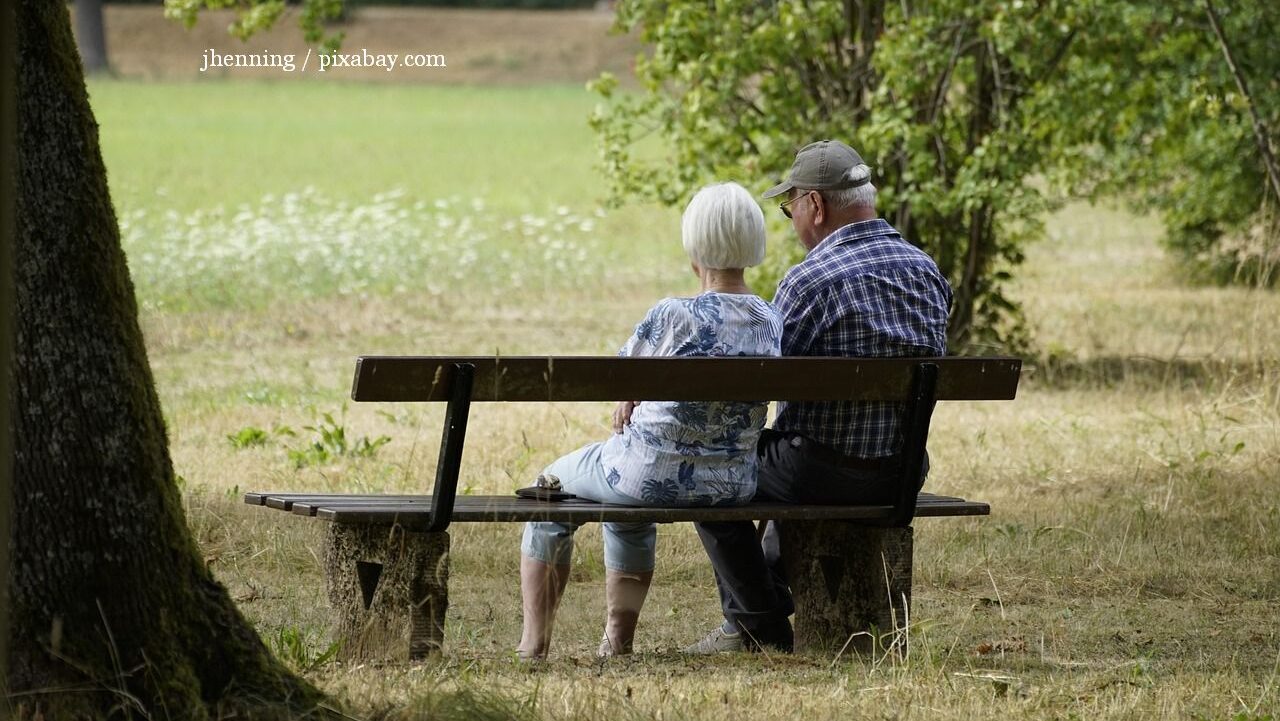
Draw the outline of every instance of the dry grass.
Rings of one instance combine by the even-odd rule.
[[[1160,285],[1163,270],[1148,223],[1108,211],[1096,225],[1079,207],[1051,223],[1059,240],[1035,249],[1021,289],[1044,341],[1075,362],[1140,354],[1167,361],[1185,356],[1230,361],[1171,379],[1167,365],[1132,365],[1125,374],[1032,375],[1015,403],[943,405],[935,418],[933,489],[991,501],[991,518],[923,520],[918,524],[911,658],[896,664],[865,658],[796,657],[685,659],[673,652],[715,623],[718,611],[706,558],[689,526],[662,527],[658,579],[646,610],[636,659],[600,666],[592,657],[604,608],[598,532],[584,528],[551,664],[532,672],[510,660],[518,628],[517,524],[456,526],[447,658],[411,668],[325,666],[311,675],[359,713],[406,719],[460,715],[485,718],[941,718],[1266,718],[1280,707],[1280,493],[1280,377],[1275,364],[1277,295]],[[651,285],[604,294],[582,288],[536,298],[325,300],[253,313],[150,314],[145,321],[172,430],[175,463],[187,481],[190,521],[224,581],[268,640],[291,628],[323,648],[328,621],[320,559],[322,524],[238,505],[238,491],[248,489],[422,490],[433,469],[441,409],[423,406],[350,406],[340,421],[351,435],[394,439],[374,457],[294,470],[284,448],[302,440],[286,438],[238,451],[223,437],[245,426],[302,428],[320,411],[341,410],[353,354],[364,352],[600,353],[612,348],[656,294]],[[477,493],[508,493],[556,454],[605,433],[602,405],[477,406],[467,449],[463,482]]]

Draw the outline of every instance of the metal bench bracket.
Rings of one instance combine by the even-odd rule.
[[[471,400],[475,366],[469,363],[457,363],[452,366],[450,376],[450,394],[445,416],[432,501],[430,520],[425,531],[437,533],[445,531],[450,524],[455,500]]]
[[[894,503],[894,514],[886,525],[901,527],[909,526],[915,514],[920,480],[926,457],[926,447],[932,414],[936,405],[939,369],[936,363],[925,362],[917,365],[912,383],[911,396],[902,421],[903,441],[903,453],[898,495]]]

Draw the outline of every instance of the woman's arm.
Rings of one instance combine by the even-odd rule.
[[[639,401],[620,401],[615,408],[613,414],[613,429],[616,434],[621,434],[625,425],[630,424],[630,419],[635,408],[639,405]]]

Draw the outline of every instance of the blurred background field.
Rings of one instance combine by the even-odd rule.
[[[975,718],[1273,718],[1280,704],[1280,301],[1276,292],[1182,285],[1158,246],[1159,223],[1112,207],[1070,205],[1047,220],[1048,236],[1031,247],[1015,291],[1027,309],[1036,350],[1017,402],[942,406],[934,418],[932,489],[992,502],[991,518],[919,522],[911,657],[901,664],[845,657],[683,659],[672,652],[715,624],[718,608],[709,568],[691,526],[662,527],[658,574],[633,661],[600,665],[592,658],[603,612],[599,534],[583,529],[551,664],[532,673],[510,660],[518,634],[518,525],[456,526],[447,658],[409,669],[351,668],[326,661],[328,610],[323,600],[321,525],[241,506],[243,490],[422,491],[434,467],[441,409],[406,405],[349,405],[345,400],[356,354],[597,354],[613,352],[656,298],[697,291],[679,244],[679,211],[649,206],[608,209],[587,115],[596,100],[576,83],[466,86],[245,81],[153,82],[134,78],[90,82],[108,173],[192,526],[213,567],[272,648],[365,714],[408,702],[411,714],[536,718]],[[607,433],[604,405],[477,406],[462,477],[471,493],[505,493],[524,484],[554,456]],[[795,242],[770,205],[770,244]],[[772,178],[735,178],[759,192]]]
[[[384,83],[425,82],[448,85],[492,84],[519,85],[586,81],[605,71],[626,75],[639,44],[630,36],[609,34],[613,13],[581,8],[582,2],[565,2],[578,8],[545,13],[493,8],[372,6],[359,2],[347,2],[347,18],[331,27],[346,34],[344,46],[349,49],[367,48],[371,53],[445,54],[448,69],[430,68],[392,73],[380,68],[335,68],[322,78]],[[189,31],[163,18],[160,3],[104,5],[104,37],[112,68],[123,76],[153,80],[210,78],[295,80],[317,78],[314,55],[308,73],[288,73],[262,68],[217,68],[202,74],[202,53],[209,48],[222,53],[293,53],[299,69],[308,47],[298,29],[298,7],[287,6],[278,25],[243,42],[227,34],[227,26],[235,20],[232,10],[208,10]],[[453,5],[480,5],[463,1]]]

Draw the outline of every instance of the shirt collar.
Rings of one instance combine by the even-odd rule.
[[[888,222],[881,218],[876,218],[868,220],[855,222],[841,227],[822,240],[810,253],[813,253],[825,248],[829,248],[874,237],[889,235],[898,236],[897,232]]]

